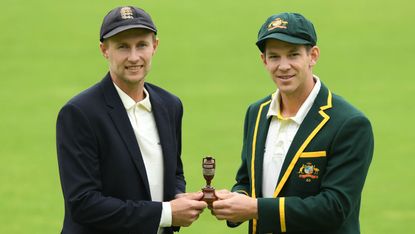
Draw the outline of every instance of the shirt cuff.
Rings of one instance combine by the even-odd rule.
[[[159,227],[170,227],[172,224],[172,215],[171,206],[170,202],[162,202],[162,210]]]

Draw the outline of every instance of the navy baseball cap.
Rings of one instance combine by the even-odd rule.
[[[265,41],[268,39],[275,39],[294,44],[299,44],[315,46],[317,42],[317,36],[313,24],[307,19],[302,15],[298,13],[281,13],[270,16],[266,21],[261,27],[258,33],[258,39],[256,44],[261,52],[264,52],[265,46]]]
[[[101,43],[105,39],[115,35],[123,31],[134,28],[140,28],[147,29],[157,34],[157,30],[155,25],[152,20],[149,14],[142,9],[136,7],[130,6],[125,6],[121,7],[118,7],[112,10],[105,16],[101,27],[100,34],[100,39]]]

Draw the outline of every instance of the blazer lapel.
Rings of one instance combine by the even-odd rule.
[[[149,197],[151,198],[150,190],[144,163],[135,135],[126,111],[110,77],[109,72],[101,83],[103,91],[108,108],[108,113],[112,120],[125,144],[142,179]]]
[[[162,149],[164,168],[164,199],[174,197],[174,191],[176,180],[175,174],[176,164],[176,157],[174,148],[173,135],[172,137],[173,132],[169,123],[171,122],[170,118],[171,118],[165,106],[166,104],[159,95],[156,91],[146,84],[145,86],[150,95],[150,99],[155,120],[159,136],[160,142]]]
[[[270,122],[270,119],[267,119],[267,115],[269,108],[271,100],[268,100],[261,104],[258,111],[255,121],[255,126],[252,145],[251,171],[252,185],[252,189],[251,193],[253,197],[262,197],[262,180],[263,158],[266,140],[269,126]]]
[[[330,118],[324,111],[332,107],[331,98],[331,93],[321,82],[321,87],[319,92],[310,110],[303,121],[294,138],[288,151],[281,170],[280,176],[278,181],[277,186],[274,192],[274,197],[278,196],[291,173],[299,157],[309,143],[326,123]]]

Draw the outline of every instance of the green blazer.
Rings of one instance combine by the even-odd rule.
[[[242,158],[242,163],[236,175],[236,184],[231,189],[258,199],[258,220],[250,220],[249,233],[349,233],[359,233],[359,213],[362,190],[372,157],[374,145],[373,134],[370,122],[363,114],[339,96],[332,94],[323,84],[309,112],[306,116],[293,140],[285,158],[273,198],[262,198],[262,172],[264,151],[267,134],[271,118],[266,117],[271,101],[271,95],[249,106],[245,119]]]

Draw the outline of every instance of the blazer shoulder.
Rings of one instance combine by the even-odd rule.
[[[98,83],[84,90],[70,99],[62,108],[62,109],[69,106],[73,106],[87,113],[92,112],[98,111],[103,108],[104,103],[104,96],[100,87],[100,83]]]
[[[261,106],[270,104],[272,96],[273,95],[269,95],[249,105],[249,110],[252,110],[257,111]]]
[[[73,96],[69,101],[65,103],[59,111],[59,115],[66,113],[70,110],[76,110],[81,112],[89,118],[93,119],[101,115],[105,108],[105,102],[100,83],[98,83]]]
[[[366,117],[364,113],[356,107],[340,96],[335,94],[332,94],[332,101],[333,105],[332,110],[332,114],[338,117],[345,117],[343,118],[351,117],[355,117],[359,116]]]
[[[150,97],[156,95],[158,99],[159,98],[164,102],[170,103],[175,103],[181,105],[181,100],[177,96],[166,90],[160,87],[150,83],[145,82],[145,88],[147,89],[150,94]]]
[[[332,93],[332,108],[326,111],[329,116],[332,123],[337,126],[342,126],[346,124],[354,123],[360,126],[366,126],[370,128],[372,124],[367,116],[363,112],[347,101],[342,97]]]

